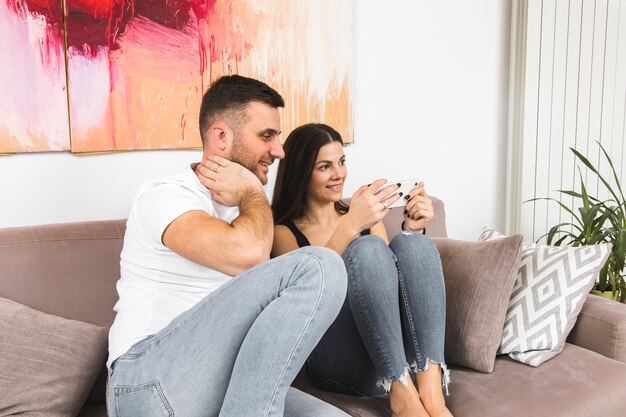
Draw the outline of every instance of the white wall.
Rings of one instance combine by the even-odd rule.
[[[360,185],[379,177],[395,180],[417,178],[425,182],[429,193],[444,199],[447,208],[448,230],[451,237],[476,240],[484,224],[502,229],[504,222],[505,157],[510,17],[510,2],[506,0],[463,1],[389,0],[382,7],[379,2],[355,0],[356,44],[355,121],[356,143],[346,149],[350,172],[346,189],[350,193]],[[133,196],[141,183],[150,178],[178,172],[188,163],[199,158],[200,151],[144,151],[78,156],[66,153],[47,153],[0,156],[0,227],[84,220],[122,218],[127,216]]]

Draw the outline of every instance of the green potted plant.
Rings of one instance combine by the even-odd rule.
[[[612,249],[608,260],[601,272],[592,292],[622,302],[626,302],[626,282],[624,271],[626,256],[626,202],[620,180],[610,157],[602,145],[598,142],[605,158],[610,166],[615,183],[613,187],[593,164],[575,148],[569,148],[574,154],[601,182],[610,195],[608,199],[602,200],[588,193],[578,166],[581,182],[580,191],[570,190],[558,190],[558,192],[573,197],[581,203],[576,211],[555,198],[539,198],[530,200],[547,200],[557,202],[562,209],[571,215],[571,220],[553,226],[539,240],[545,237],[548,244],[558,246],[563,245],[580,246],[606,242],[612,244]]]

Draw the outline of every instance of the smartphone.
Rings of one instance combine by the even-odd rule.
[[[409,194],[411,190],[418,186],[420,180],[407,180],[405,181],[399,181],[389,182],[383,185],[378,189],[377,193],[388,187],[399,183],[400,187],[393,193],[387,198],[389,198],[393,196],[398,193],[402,192],[402,196],[395,202],[388,206],[388,208],[401,207],[406,205],[408,201],[405,197]]]

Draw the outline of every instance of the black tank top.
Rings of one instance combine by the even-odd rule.
[[[295,236],[297,243],[299,247],[311,246],[309,241],[307,238],[294,223],[291,221],[285,224],[293,234]],[[361,236],[369,235],[371,233],[370,229],[366,229],[361,232],[360,235]]]

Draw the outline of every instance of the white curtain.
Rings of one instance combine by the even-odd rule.
[[[522,232],[526,239],[536,240],[552,226],[568,218],[556,203],[543,201],[524,202],[537,197],[554,197],[575,208],[572,198],[560,195],[556,189],[580,189],[580,180],[574,156],[569,147],[575,148],[585,155],[608,177],[608,166],[601,157],[598,140],[611,156],[622,181],[626,174],[626,148],[625,144],[626,112],[626,0],[514,0],[512,22],[508,155],[507,224],[508,233]],[[583,180],[591,193],[603,199],[608,197],[594,176],[582,169]]]

